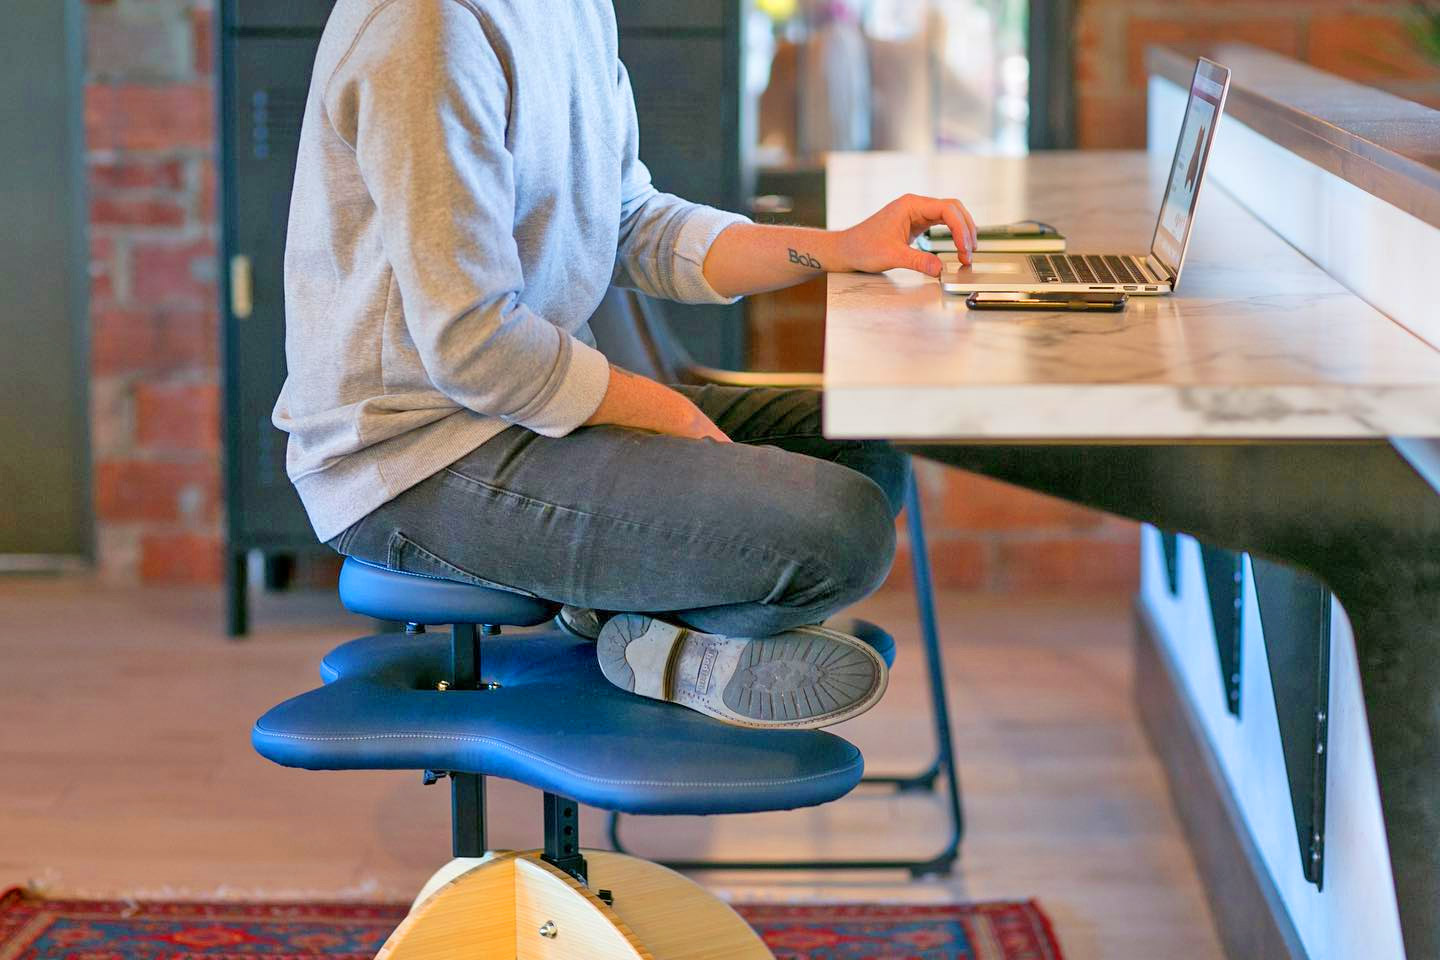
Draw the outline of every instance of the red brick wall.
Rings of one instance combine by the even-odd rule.
[[[211,10],[209,0],[90,0],[88,8],[86,122],[92,245],[92,422],[98,552],[102,575],[116,581],[215,583],[221,576],[221,486],[215,257],[216,245]]]
[[[1137,587],[1139,562],[1138,527],[1133,523],[971,474],[919,460],[915,465],[920,488],[934,583],[942,587],[995,593],[1075,591],[1090,592],[1132,591]],[[901,517],[901,546],[887,588],[907,588],[911,585],[910,552]]]
[[[1248,42],[1309,62],[1325,70],[1440,108],[1440,66],[1426,59],[1406,31],[1413,6],[1404,0],[1276,0],[1270,3],[1247,0],[1081,0],[1077,33],[1077,95],[1080,144],[1085,147],[1143,147],[1145,136],[1145,95],[1144,48],[1151,43],[1222,40]]]

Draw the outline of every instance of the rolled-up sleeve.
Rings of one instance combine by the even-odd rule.
[[[562,436],[586,421],[597,409],[608,387],[609,366],[603,355],[519,302],[525,279],[513,235],[515,204],[513,159],[505,145],[509,80],[475,13],[466,6],[441,0],[396,0],[378,10],[327,85],[324,102],[333,127],[352,148],[375,209],[386,256],[398,286],[408,332],[435,387],[463,407],[551,436]]]
[[[726,304],[739,298],[724,298],[711,287],[703,273],[704,261],[717,236],[733,224],[750,222],[746,217],[660,192],[653,185],[649,170],[639,158],[639,131],[632,89],[623,64],[618,64],[615,97],[626,133],[622,149],[622,203],[620,233],[613,284],[659,297],[686,303]]]

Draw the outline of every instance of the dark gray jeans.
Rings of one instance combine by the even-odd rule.
[[[395,569],[501,587],[559,602],[611,611],[663,614],[701,630],[730,635],[764,635],[823,619],[874,591],[889,572],[895,548],[894,517],[899,512],[909,465],[906,458],[884,442],[834,441],[821,437],[818,391],[678,386],[733,440],[733,444],[656,435],[612,426],[583,428],[556,440],[515,426],[373,512],[329,543],[340,552]]]

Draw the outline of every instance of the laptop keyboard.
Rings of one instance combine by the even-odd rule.
[[[1080,255],[1058,254],[1054,255],[1030,255],[1029,260],[1032,268],[1041,281],[1049,283],[1118,284],[1137,284],[1154,283],[1141,275],[1126,258],[1110,255]]]

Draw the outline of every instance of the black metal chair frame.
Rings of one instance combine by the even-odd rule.
[[[480,858],[489,852],[488,844],[485,775],[452,771],[424,770],[421,781],[428,787],[447,777],[451,780],[452,856],[459,858]],[[544,844],[542,859],[568,874],[584,886],[588,884],[587,864],[580,850],[578,803],[565,797],[545,791],[543,799]],[[482,690],[488,688],[481,675],[484,637],[500,636],[502,629],[499,625],[465,623],[450,625],[451,671],[445,688],[459,690]],[[426,624],[413,622],[405,624],[405,633],[425,633]],[[611,902],[609,890],[599,890],[596,895],[607,903]]]

